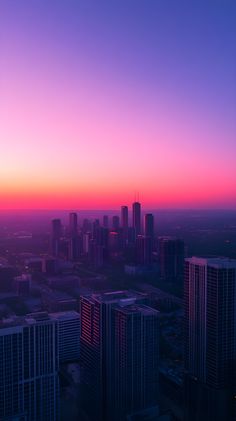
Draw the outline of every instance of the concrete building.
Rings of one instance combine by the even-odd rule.
[[[201,258],[193,257],[185,260],[185,328],[184,332],[185,352],[185,405],[186,411],[185,420],[189,421],[208,420],[220,421],[224,420],[231,421],[235,420],[236,414],[236,310],[236,260],[231,260],[224,258]]]
[[[80,314],[75,311],[67,311],[65,312],[51,313],[50,318],[56,322],[58,326],[58,336],[59,358],[59,363],[71,362],[79,359],[80,351]]]
[[[26,421],[54,421],[59,419],[58,408],[58,401],[59,397],[58,392],[58,369],[59,365],[58,354],[58,347],[57,324],[48,317],[47,313],[36,313],[23,318],[18,317],[1,321],[0,324],[0,419],[3,421],[15,420]]]
[[[82,385],[86,399],[84,399],[84,405],[91,420],[102,421],[117,420],[121,421],[126,419],[127,414],[155,405],[158,399],[158,347],[159,343],[158,312],[144,305],[146,296],[143,294],[124,291],[118,291],[109,293],[97,294],[81,297],[81,352],[82,374]]]

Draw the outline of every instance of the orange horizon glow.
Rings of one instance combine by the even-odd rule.
[[[170,20],[165,8],[156,15],[145,9],[149,19],[144,22],[142,13],[133,21],[122,13],[118,19],[115,7],[107,10],[110,15],[108,20],[103,21],[105,15],[86,7],[63,5],[51,9],[50,2],[39,8],[29,2],[24,9],[23,5],[3,6],[0,15],[1,40],[0,118],[1,159],[0,172],[0,209],[43,209],[57,208],[110,209],[133,201],[135,191],[140,193],[140,201],[144,207],[160,208],[227,208],[236,209],[236,186],[235,97],[232,93],[231,69],[233,69],[231,47],[232,33],[227,33],[222,55],[219,51],[221,36],[208,39],[208,23],[205,36],[200,49],[195,43],[195,49],[202,57],[194,54],[194,43],[199,30],[198,20],[189,27],[188,37],[183,35],[179,26],[167,33],[161,17]],[[162,33],[157,37],[157,16]],[[123,25],[122,34],[120,23],[121,15]],[[214,24],[219,29],[217,20]]]

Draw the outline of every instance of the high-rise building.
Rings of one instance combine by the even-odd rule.
[[[79,257],[81,246],[80,247],[81,240],[79,236],[77,235],[75,235],[70,238],[69,237],[68,244],[68,255],[69,259],[73,261],[77,261]]]
[[[78,233],[78,220],[77,213],[73,212],[72,211],[69,215],[69,232],[68,251],[68,255],[69,259],[73,261],[77,261],[81,252],[81,248]]]
[[[158,240],[159,258],[160,268],[160,272],[161,276],[164,280],[173,282],[174,281],[183,281],[184,261],[184,244],[183,240],[173,237],[160,237]]]
[[[91,420],[98,421],[125,420],[127,414],[157,404],[158,394],[158,336],[159,332],[158,323],[158,312],[143,304],[145,296],[141,294],[123,291],[109,293],[97,294],[81,297],[81,352],[83,396],[88,398],[83,401]]]
[[[51,249],[52,255],[56,257],[59,255],[60,245],[60,241],[62,234],[62,229],[61,220],[59,219],[53,219],[52,222],[51,241]]]
[[[112,227],[114,231],[118,231],[120,226],[120,220],[119,216],[116,215],[112,217]]]
[[[129,230],[128,215],[128,207],[126,206],[121,206],[121,226],[122,230],[123,246],[125,247],[128,243],[128,234]]]
[[[224,258],[201,258],[193,257],[185,260],[185,326],[184,331],[185,353],[185,404],[186,412],[185,417],[186,421],[210,420],[219,421],[225,420],[232,421],[236,419],[236,260],[231,260]]]
[[[73,212],[72,211],[69,215],[69,233],[71,237],[77,236],[78,232],[78,220],[77,213]]]
[[[22,318],[16,318],[4,320],[0,324],[0,419],[3,421],[15,420],[26,421],[54,421],[59,419],[58,408],[59,399],[58,372],[58,349],[57,324],[49,318],[47,314],[43,313],[38,313]]]
[[[146,236],[140,235],[139,234],[136,238],[135,246],[136,260],[136,264],[141,265],[150,265],[152,262],[152,238]]]
[[[137,236],[137,235],[141,234],[141,204],[138,202],[134,202],[132,206],[133,218],[133,227],[135,231],[135,235]]]
[[[79,359],[80,347],[80,314],[75,311],[64,311],[66,312],[51,313],[49,314],[50,318],[56,322],[58,326],[58,341],[59,361],[60,365],[62,363],[74,361]]]
[[[128,206],[121,206],[121,225],[122,229],[127,230],[128,230]]]
[[[109,219],[108,215],[104,215],[103,218],[103,226],[104,228],[108,228],[109,226]]]
[[[154,218],[153,214],[149,213],[144,215],[144,235],[153,239],[154,235]]]
[[[110,394],[108,401],[109,405],[109,414],[113,414],[111,418],[117,421],[126,420],[127,414],[132,414],[145,409],[156,407],[158,403],[159,336],[159,325],[158,312],[152,308],[142,304],[135,303],[130,305],[121,305],[117,304],[113,311],[113,323],[115,331],[115,340],[114,342],[115,352],[113,356],[113,361],[115,374],[112,383],[113,388],[109,388]]]

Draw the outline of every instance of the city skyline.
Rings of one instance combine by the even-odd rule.
[[[199,1],[190,3],[183,1],[121,1],[116,4],[106,1],[42,1],[38,2],[3,0],[0,5],[0,40],[1,47],[0,96],[0,136],[2,140],[0,179],[1,209],[52,209],[116,209],[122,203],[132,203],[135,190],[140,192],[140,200],[145,208],[236,208],[235,135],[235,22],[236,4],[230,1],[224,3]]]

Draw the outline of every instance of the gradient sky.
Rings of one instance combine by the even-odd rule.
[[[236,208],[236,0],[60,0],[0,0],[0,208],[113,208],[133,201],[135,191],[139,191],[141,201],[145,207],[213,208]]]

